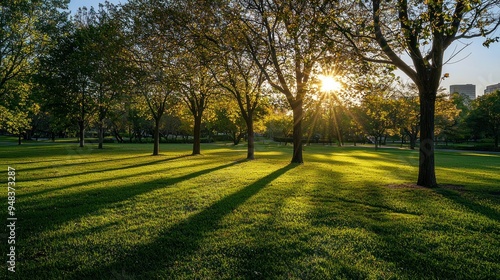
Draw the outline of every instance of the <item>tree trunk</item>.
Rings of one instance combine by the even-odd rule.
[[[426,187],[437,187],[437,182],[435,172],[434,138],[435,104],[435,93],[420,93],[420,148],[419,146],[420,154],[420,161],[418,179],[417,184]]]
[[[118,143],[123,143],[124,141],[123,139],[119,134],[118,130],[115,127],[113,131],[113,132],[116,139]]]
[[[410,140],[410,149],[414,150],[416,146],[416,135],[412,134],[409,134]]]
[[[158,155],[159,155],[159,143],[160,137],[159,132],[160,118],[157,118],[156,120],[155,118],[154,136],[154,141],[153,156]]]
[[[20,132],[18,135],[18,145],[21,145],[22,143],[22,135]]]
[[[303,104],[303,100],[296,100],[293,105],[293,118],[294,122],[293,129],[293,156],[291,162],[294,163],[303,163],[302,142],[302,128]]]
[[[202,118],[200,113],[199,115],[195,116],[194,117],[194,122],[193,135],[194,137],[193,150],[192,154],[195,155],[201,154],[201,120]]]
[[[98,145],[98,149],[103,149],[104,131],[103,120],[101,120],[99,121],[98,130]]]
[[[248,135],[247,144],[248,144],[247,151],[247,158],[248,160],[252,160],[254,159],[255,145],[254,141],[255,141],[254,135],[253,120],[253,116],[252,114],[248,114],[248,120],[246,120],[247,126],[247,137]]]
[[[85,131],[84,126],[84,122],[83,120],[79,120],[78,122],[79,128],[79,147],[84,147],[84,135]]]

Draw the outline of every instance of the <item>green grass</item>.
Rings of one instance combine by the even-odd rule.
[[[256,161],[244,161],[245,146],[202,145],[203,156],[189,156],[191,145],[161,145],[162,156],[150,156],[152,145],[136,144],[108,144],[100,151],[94,144],[80,150],[74,143],[30,143],[22,146],[0,146],[1,169],[16,168],[17,262],[16,273],[7,273],[6,265],[1,273],[17,279],[362,279],[497,279],[500,272],[500,155],[463,152],[438,152],[437,157],[437,177],[442,187],[433,189],[411,187],[417,176],[418,152],[409,150],[314,146],[305,148],[305,165],[290,165],[291,146],[257,145]],[[1,207],[6,220],[7,194],[3,186]],[[1,251],[6,260],[7,244],[2,240]],[[5,171],[1,180],[4,187],[7,176]]]

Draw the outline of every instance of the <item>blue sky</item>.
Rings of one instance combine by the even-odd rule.
[[[103,3],[106,1],[104,0],[71,0],[69,6],[69,10],[74,11],[76,11],[78,8],[83,6],[90,7],[90,6],[97,7],[99,3]],[[115,4],[124,3],[128,1],[124,0],[108,0],[108,2]]]
[[[476,84],[476,95],[482,95],[486,86],[489,85],[500,83],[500,42],[493,44],[488,48],[481,46],[485,39],[481,38],[477,38],[473,40],[464,40],[463,43],[473,43],[465,49],[453,59],[452,59],[450,63],[444,66],[443,72],[451,74],[449,78],[442,82],[442,86],[449,90],[449,85],[454,84]],[[447,51],[448,57],[454,50],[452,45]],[[497,30],[495,36],[500,36],[500,30]],[[458,48],[464,44],[456,44]]]
[[[449,48],[446,53],[448,57],[454,52],[455,45],[458,51],[466,43],[473,43],[451,60],[448,64],[444,66],[443,73],[449,73],[450,77],[442,82],[441,86],[448,90],[451,84],[476,84],[476,95],[482,95],[485,87],[488,85],[500,83],[500,42],[493,44],[488,48],[482,46],[483,39],[479,38],[473,40],[465,40],[461,43],[457,43]],[[76,11],[78,7],[85,6],[89,7],[92,6],[97,7],[99,3],[105,2],[102,0],[72,0],[69,5],[70,11]],[[126,2],[126,0],[110,0],[111,3],[117,4]],[[401,72],[398,72],[404,82],[409,79]],[[497,30],[495,36],[500,36],[500,30]]]

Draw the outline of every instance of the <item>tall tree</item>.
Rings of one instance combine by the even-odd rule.
[[[193,129],[193,136],[194,138],[192,154],[195,155],[201,154],[201,137],[202,121],[204,112],[208,107],[210,98],[216,93],[218,92],[214,79],[207,68],[202,65],[197,64],[196,59],[191,61],[195,63],[186,69],[187,71],[181,82],[182,99],[191,113],[194,122]],[[190,63],[185,63],[186,67]]]
[[[58,119],[63,118],[75,120],[77,122],[79,130],[79,146],[84,147],[84,139],[85,129],[89,122],[95,107],[91,98],[92,90],[92,82],[91,78],[94,70],[92,62],[92,56],[89,55],[92,43],[89,36],[90,29],[83,26],[77,27],[74,25],[73,31],[60,37],[56,48],[51,49],[50,53],[41,60],[41,67],[38,74],[38,80],[45,88],[44,93],[45,105]]]
[[[179,59],[183,75],[181,86],[182,98],[192,115],[194,120],[193,131],[194,142],[192,155],[196,155],[201,153],[201,133],[203,114],[208,107],[211,98],[221,92],[210,69],[209,65],[216,63],[216,59],[218,54],[217,47],[213,39],[221,35],[224,24],[220,15],[222,2],[216,1],[190,0],[180,1],[175,4],[177,28],[179,47],[182,51],[182,55]]]
[[[168,103],[173,97],[173,93],[178,90],[180,70],[179,58],[182,54],[180,43],[183,37],[178,34],[176,13],[169,2],[162,3],[155,1],[146,2],[142,1],[130,1],[124,7],[121,22],[127,41],[126,45],[129,60],[135,68],[133,75],[133,90],[143,96],[154,122],[154,130],[153,134],[154,140],[153,155],[159,155],[160,131],[160,122],[167,109]]]
[[[218,54],[218,59],[216,60],[215,67],[211,67],[212,72],[217,84],[233,96],[237,102],[242,117],[246,123],[247,133],[247,159],[251,160],[255,158],[254,128],[255,114],[262,96],[264,77],[257,65],[245,48],[241,43],[244,39],[236,25],[230,25],[219,47]]]
[[[306,1],[301,0],[287,1],[280,1],[243,0],[239,1],[242,7],[240,17],[243,23],[242,29],[247,47],[257,65],[272,88],[285,95],[290,107],[293,111],[294,126],[293,131],[293,163],[303,163],[302,146],[302,136],[303,102],[311,83],[311,78],[314,68],[333,46],[328,38],[333,38],[327,34],[325,11],[333,11],[332,6],[333,1],[322,0]]]
[[[27,130],[30,125],[30,118],[37,109],[38,105],[34,103],[31,94],[34,89],[32,85],[31,77],[34,73],[39,61],[40,56],[44,55],[53,44],[52,36],[60,32],[64,32],[63,27],[68,15],[64,12],[68,1],[58,0],[30,1],[23,1],[5,0],[0,3],[0,129],[6,129],[11,132],[19,135]]]
[[[103,145],[105,125],[105,121],[111,108],[112,108],[121,96],[127,84],[130,72],[130,67],[124,58],[125,54],[124,49],[124,42],[117,16],[117,8],[112,4],[106,2],[106,4],[100,4],[97,10],[93,8],[87,9],[80,9],[76,17],[77,22],[86,30],[86,55],[91,58],[89,61],[91,70],[89,77],[91,96],[96,107],[95,111],[98,130],[98,148],[102,149]]]
[[[430,1],[408,0],[394,0],[390,1],[372,0],[366,7],[363,1],[352,6],[350,16],[353,20],[351,26],[343,26],[343,30],[358,53],[368,61],[392,64],[409,76],[418,88],[420,103],[420,163],[417,184],[422,186],[433,187],[437,185],[435,170],[434,139],[435,107],[437,92],[442,76],[442,67],[446,63],[444,53],[453,42],[457,40],[482,36],[486,38],[484,45],[488,46],[492,42],[498,41],[499,37],[493,38],[489,37],[500,24],[499,8],[500,4],[499,0],[478,1],[464,0]],[[378,53],[373,48],[369,50],[364,49],[363,44],[371,41],[378,45]],[[409,57],[411,64],[402,59],[399,53],[406,53]],[[354,27],[369,27],[369,34]],[[359,15],[370,14],[370,18],[360,19]],[[342,24],[334,23],[335,28]]]

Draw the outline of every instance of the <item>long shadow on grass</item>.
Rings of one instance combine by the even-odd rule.
[[[147,166],[155,164],[159,164],[192,156],[190,155],[183,155],[175,157],[159,159],[152,161],[148,161],[136,164],[117,167],[105,169],[92,170],[79,173],[72,173],[64,175],[57,176],[54,178],[58,179],[68,177],[80,176],[89,174],[93,174],[105,172],[115,171],[141,167]],[[47,177],[40,177],[32,179],[24,180],[22,181],[34,181],[46,179],[51,179],[55,177],[49,176]],[[71,164],[59,166],[59,165],[50,167],[53,168],[64,168],[70,165],[74,165],[79,166],[83,163],[74,163],[76,164]],[[118,158],[110,161],[119,161],[123,160],[122,158]],[[99,162],[91,162],[89,163],[84,163],[82,164],[101,163]],[[139,157],[134,157],[137,158]]]
[[[66,222],[77,219],[89,214],[97,212],[104,208],[109,207],[111,204],[126,200],[139,195],[161,188],[165,188],[175,184],[236,165],[245,161],[241,160],[210,168],[205,169],[174,178],[162,178],[137,184],[137,183],[119,187],[93,189],[81,192],[64,195],[57,197],[57,205],[52,201],[47,201],[47,198],[42,198],[38,200],[34,200],[30,203],[35,206],[31,207],[31,211],[24,214],[23,220],[32,221],[27,228],[32,227],[41,232],[55,227]]]
[[[161,172],[161,170],[156,169],[148,172],[127,173],[127,175],[121,176],[115,176],[108,178],[94,180],[88,181],[83,181],[78,183],[70,184],[65,184],[61,186],[49,188],[44,188],[43,190],[28,192],[25,194],[21,194],[17,197],[29,197],[29,198],[44,194],[73,188],[88,185],[101,183],[134,177],[139,176],[143,176],[155,173]],[[136,165],[126,166],[104,170],[100,170],[99,173],[141,167],[149,165],[160,162],[160,161],[153,161],[155,162],[150,162]],[[87,174],[94,174],[99,172],[94,171],[90,171],[77,174],[69,174],[64,176],[56,177],[55,179],[66,177],[77,176]],[[192,165],[186,165],[172,168],[171,166],[168,170],[170,171],[176,169],[187,167],[193,167],[199,165],[207,165],[206,161],[198,164]],[[184,156],[174,158],[161,160],[161,162],[166,162],[169,161],[184,157]],[[47,178],[32,179],[37,180],[47,179]],[[27,181],[32,181],[30,180],[24,180]]]
[[[24,172],[29,171],[44,170],[48,169],[61,168],[66,168],[76,166],[81,167],[86,165],[97,164],[102,164],[108,162],[114,162],[133,159],[136,159],[152,157],[151,155],[136,155],[129,157],[124,157],[99,160],[95,161],[77,162],[62,164],[60,165],[61,161],[67,161],[72,159],[57,159],[45,161],[37,161],[19,162],[19,164],[33,164],[53,162],[58,162],[59,164],[55,163],[55,164],[49,166],[45,166],[30,168],[17,168]],[[82,159],[81,158],[75,159],[79,161]],[[42,179],[41,177],[36,179]]]
[[[173,278],[176,276],[173,269],[177,261],[181,262],[199,249],[202,241],[207,234],[217,229],[217,225],[223,218],[256,194],[273,181],[298,165],[290,164],[277,170],[245,187],[239,191],[223,198],[201,212],[192,216],[185,220],[162,232],[159,238],[153,242],[133,249],[122,258],[113,263],[103,267],[96,268],[92,271],[84,272],[86,276],[90,276],[103,277],[103,273],[109,273],[113,271],[120,271],[124,269],[131,274],[137,273],[135,276],[146,279],[152,279],[158,276],[159,271],[168,271],[169,278]]]
[[[459,191],[450,190],[445,188],[438,188],[433,191],[452,201],[457,204],[464,206],[470,210],[486,217],[497,222],[500,222],[500,213],[494,209],[480,204],[476,202],[472,199],[467,197]]]
[[[333,275],[340,278],[355,279],[366,279],[375,267],[370,259],[375,258],[382,264],[379,269],[372,277],[414,279],[436,278],[440,276],[446,279],[453,279],[454,272],[450,270],[451,256],[445,261],[436,249],[435,244],[430,244],[426,239],[420,224],[414,224],[411,218],[405,215],[408,219],[395,219],[391,214],[414,214],[410,211],[403,211],[399,209],[395,209],[389,205],[390,200],[380,187],[361,187],[340,196],[332,197],[331,202],[317,204],[312,225],[326,225],[331,228],[335,235],[338,229],[350,228],[351,235],[341,235],[331,241],[338,248],[347,248],[346,252],[339,250],[339,255],[328,253],[328,261],[334,263],[338,268]],[[356,238],[358,233],[371,232],[368,238]],[[320,248],[328,252],[328,246],[320,244]],[[349,197],[357,197],[358,199],[352,201]],[[391,271],[391,263],[396,265]],[[383,277],[384,273],[389,273]]]

